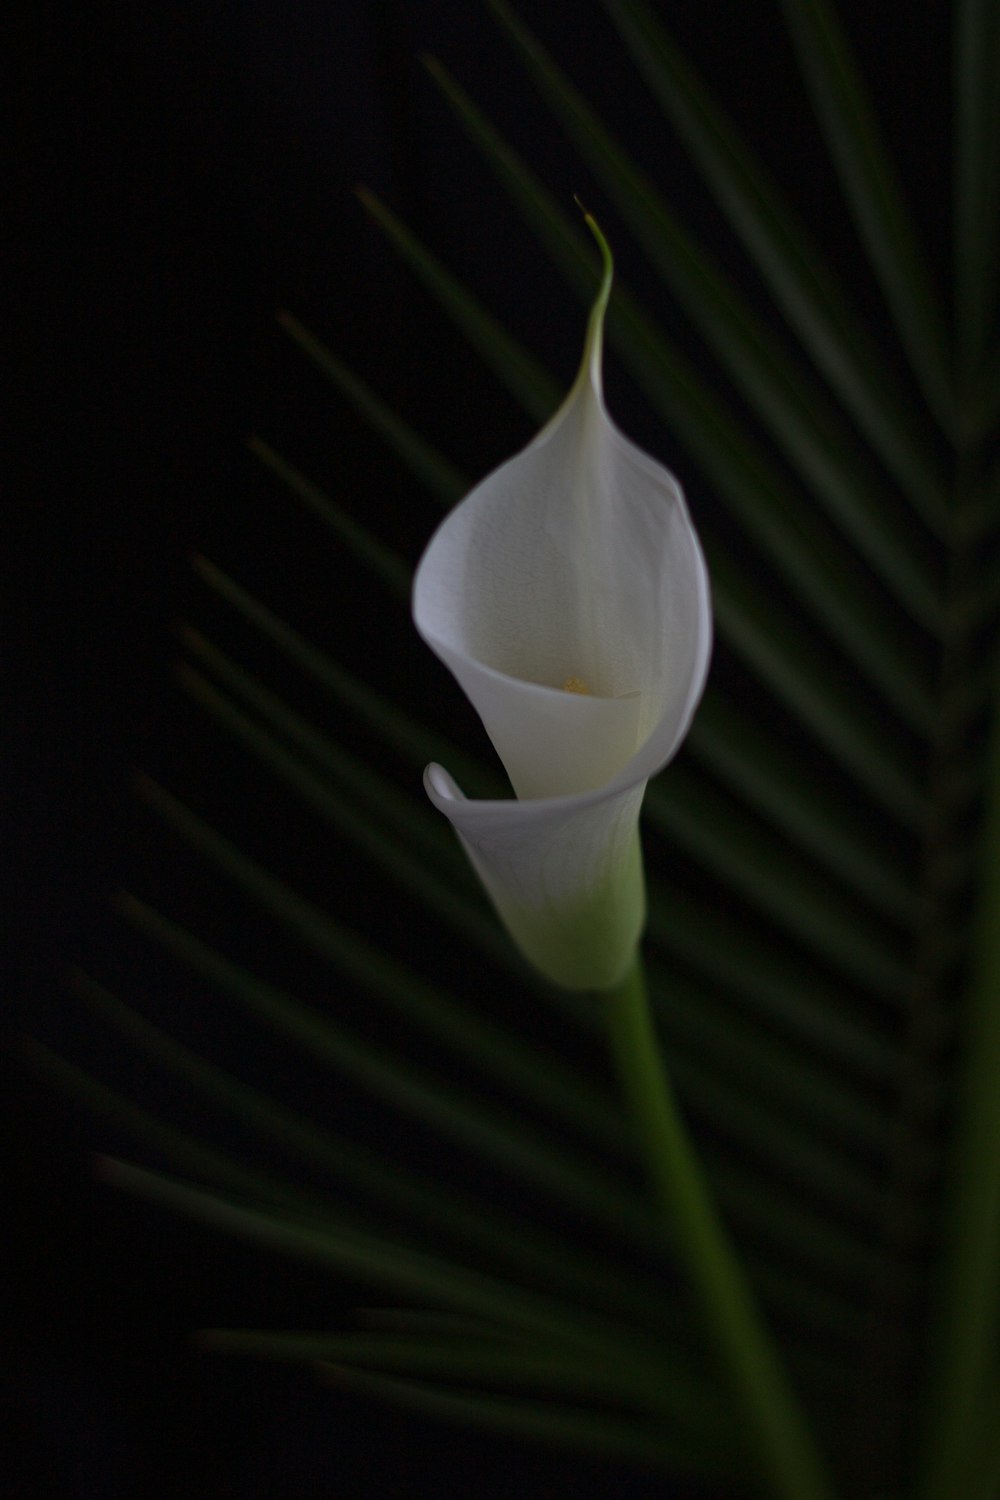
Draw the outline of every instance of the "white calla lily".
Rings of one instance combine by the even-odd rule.
[[[517,800],[467,800],[442,766],[428,766],[424,784],[433,803],[451,821],[510,934],[527,958],[556,984],[575,989],[603,989],[618,983],[634,955],[646,914],[637,822],[646,782],[674,756],[688,730],[707,676],[712,634],[709,585],[704,559],[679,486],[670,473],[623,437],[604,410],[601,373],[603,324],[611,287],[612,261],[602,236],[588,217],[604,253],[604,278],[590,318],[582,368],[564,404],[529,446],[482,481],[445,519],[429,543],[415,577],[412,611],[418,631],[455,677],[480,715],[511,780]]]

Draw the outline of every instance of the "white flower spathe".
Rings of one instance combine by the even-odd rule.
[[[671,474],[623,437],[604,409],[601,374],[603,323],[611,286],[611,260],[602,238],[589,218],[605,257],[605,275],[590,318],[582,368],[564,404],[529,446],[482,481],[443,521],[425,551],[414,582],[413,611],[417,630],[454,675],[479,714],[510,778],[517,800],[469,801],[441,766],[428,766],[424,783],[434,805],[451,821],[505,925],[525,956],[558,986],[597,990],[615,985],[631,963],[646,914],[637,822],[646,781],[675,755],[689,727],[707,676],[712,636],[709,578],[682,492]]]

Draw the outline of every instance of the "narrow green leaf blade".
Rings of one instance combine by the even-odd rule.
[[[397,598],[408,598],[412,570],[402,558],[379,540],[371,530],[358,522],[318,486],[259,437],[251,437],[249,444],[250,450],[272,473],[327,525],[340,541],[346,544]]]
[[[473,1386],[507,1386],[554,1395],[624,1399],[645,1406],[647,1393],[641,1377],[633,1377],[626,1368],[599,1363],[559,1347],[503,1332],[500,1337],[468,1336],[432,1337],[427,1334],[275,1332],[264,1330],[210,1329],[199,1335],[200,1346],[214,1351],[283,1360],[335,1362],[361,1371],[366,1369],[422,1377],[429,1376]],[[665,1358],[658,1389],[664,1403],[671,1402],[673,1420],[699,1428],[705,1438],[726,1430],[729,1416],[715,1392],[695,1368],[679,1363],[671,1370]]]
[[[548,1442],[586,1452],[663,1466],[671,1471],[733,1477],[722,1450],[703,1450],[660,1429],[586,1409],[546,1402],[544,1406],[526,1401],[510,1401],[489,1393],[459,1392],[415,1380],[407,1380],[347,1366],[326,1364],[323,1368],[331,1382],[426,1415],[534,1441]]]
[[[883,142],[875,114],[838,15],[828,0],[782,0],[782,6],[811,96],[861,238],[929,404],[946,431],[954,431],[955,403],[942,315],[893,164]]]
[[[1000,254],[1000,12],[994,0],[957,0],[955,7],[954,90],[954,191],[956,316],[966,400],[974,403],[991,329],[996,340],[997,289]]]
[[[416,473],[431,492],[448,504],[468,487],[459,472],[426,443],[351,371],[314,335],[297,319],[289,313],[281,313],[278,320],[282,327],[343,395],[359,410],[407,465]]]
[[[777,302],[845,406],[849,409],[924,520],[941,535],[947,534],[948,510],[940,460],[922,432],[921,420],[900,391],[889,367],[837,284],[823,256],[676,46],[644,0],[604,0],[605,6],[647,82],[700,167],[711,190],[748,249]]]
[[[564,394],[556,382],[481,304],[369,189],[358,189],[360,200],[400,254],[465,335],[470,343],[506,387],[514,392],[526,411],[541,425],[553,414]]]

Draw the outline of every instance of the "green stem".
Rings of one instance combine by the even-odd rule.
[[[784,1500],[829,1500],[834,1492],[796,1397],[787,1380],[781,1360],[757,1308],[740,1263],[711,1198],[694,1147],[676,1103],[664,1065],[653,1022],[641,962],[639,958],[620,985],[608,993],[611,1038],[623,1086],[640,1132],[651,1182],[670,1227],[670,1233],[697,1290],[718,1355],[757,1448],[761,1469],[776,1496]]]
[[[1000,870],[1000,692],[994,710],[980,860],[980,874],[966,998],[959,1017],[959,1051],[952,1151],[942,1238],[941,1271],[936,1333],[932,1347],[926,1421],[928,1440],[920,1492],[924,1500],[953,1500],[955,1477],[968,1459],[976,1416],[991,1385],[1000,1326]]]

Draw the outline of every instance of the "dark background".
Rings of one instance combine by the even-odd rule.
[[[88,1040],[64,981],[74,963],[102,972],[123,961],[108,896],[130,876],[158,879],[158,844],[127,792],[130,767],[197,775],[202,746],[171,685],[175,623],[207,608],[189,573],[190,552],[201,549],[246,582],[266,587],[387,680],[422,669],[401,617],[373,618],[371,602],[245,453],[251,430],[272,441],[414,560],[434,521],[412,482],[276,329],[274,311],[289,307],[474,478],[523,444],[532,427],[437,317],[352,195],[359,181],[376,189],[565,381],[576,367],[582,314],[463,137],[418,60],[423,49],[439,54],[557,195],[583,194],[617,245],[620,270],[697,360],[699,341],[644,268],[594,184],[562,143],[483,6],[442,0],[429,4],[251,0],[190,6],[153,1],[66,12],[37,6],[15,35],[21,105],[12,216],[17,293],[12,407],[14,596],[23,598],[7,728],[14,970],[4,1097],[9,1116],[9,1401],[15,1494],[81,1496],[440,1495],[663,1493],[650,1480],[397,1416],[318,1388],[310,1373],[215,1361],[191,1349],[188,1332],[207,1323],[308,1323],[310,1308],[329,1305],[329,1282],[125,1200],[92,1178],[91,1149],[118,1145],[19,1066],[16,1037],[25,1029],[70,1052]],[[814,138],[775,5],[705,0],[660,9],[786,182],[836,263],[850,266],[858,250],[847,227],[829,212],[834,180]],[[939,122],[947,106],[946,5],[908,6],[905,32],[892,3],[848,11],[865,64],[880,73],[880,100],[933,254],[943,259],[946,227],[937,211],[946,165]],[[751,294],[760,294],[596,5],[547,0],[529,20]],[[674,448],[611,362],[608,399],[624,427],[673,465]],[[851,277],[858,300],[879,319],[876,295],[864,274]],[[694,473],[686,483],[696,517],[713,506]]]

